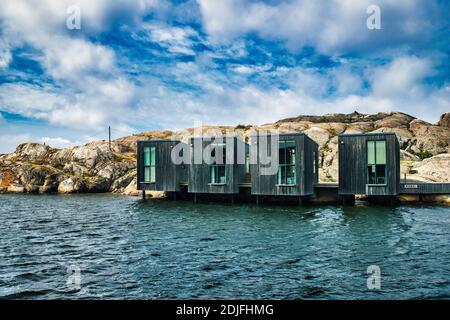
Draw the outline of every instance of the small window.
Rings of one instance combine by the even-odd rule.
[[[383,140],[379,140],[375,141],[367,141],[367,160],[368,180],[368,184],[386,184],[386,148],[386,142]]]
[[[150,147],[144,147],[144,182],[155,182],[156,164],[156,148],[157,147],[154,146]]]
[[[226,184],[226,148],[225,144],[219,144],[214,146],[212,150],[211,155],[215,160],[210,166],[210,183],[215,184]],[[220,147],[221,149],[222,155],[222,159],[216,159],[216,152]]]
[[[296,185],[296,152],[295,141],[279,141],[279,157],[278,180],[278,184],[285,185]]]

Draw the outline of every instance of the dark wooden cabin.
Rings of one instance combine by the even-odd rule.
[[[260,135],[251,136],[251,153],[252,161],[250,167],[252,186],[251,192],[255,195],[284,196],[311,196],[314,192],[314,184],[318,183],[318,144],[310,138],[305,133],[285,133],[278,135],[278,144],[275,151],[278,155],[278,165],[275,171],[268,172],[264,172],[267,166],[260,158],[260,152],[262,144],[266,144],[269,156],[272,155],[271,145],[272,136],[267,135],[265,139]],[[258,156],[254,155],[254,152],[258,153]]]
[[[188,193],[225,194],[238,194],[240,190],[240,184],[244,181],[245,173],[245,163],[248,152],[248,145],[243,141],[235,137],[224,137],[221,139],[218,137],[192,137],[189,141],[191,149],[191,163],[189,167],[188,184]]]
[[[183,143],[179,141],[171,140],[147,140],[147,141],[137,141],[137,190],[144,190],[174,192],[180,191],[180,184],[187,183],[188,175],[188,163],[175,164],[172,160],[171,155],[172,150],[178,145]],[[180,155],[190,148],[186,147],[183,151],[180,151]]]
[[[394,133],[370,133],[366,134],[345,134],[339,135],[338,141],[339,147],[339,195],[343,196],[361,194],[371,196],[393,196],[397,195],[399,191],[400,175],[400,149],[398,139]]]

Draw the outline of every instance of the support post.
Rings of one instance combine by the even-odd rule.
[[[142,199],[145,200],[146,199],[146,195],[145,190],[142,190]]]
[[[259,205],[260,203],[259,195],[256,195],[256,204]]]
[[[175,191],[173,195],[173,200],[177,201],[175,200],[177,200],[177,196]]]
[[[234,204],[234,195],[231,195],[231,203]]]
[[[109,143],[109,149],[111,152],[111,128],[109,125],[108,129],[108,133],[109,137],[108,139]]]
[[[303,205],[303,200],[301,196],[299,196],[298,199],[298,205],[301,206]]]
[[[194,193],[194,203],[197,204],[197,195],[198,194]]]

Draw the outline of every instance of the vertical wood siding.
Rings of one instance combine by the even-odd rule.
[[[188,164],[176,165],[171,161],[171,151],[174,146],[183,142],[168,140],[149,140],[147,141],[138,141],[137,148],[137,182],[138,190],[166,191],[171,192],[180,191],[180,183],[184,183],[187,181],[188,169]],[[154,147],[156,148],[155,157],[156,155],[155,162],[156,167],[155,170],[155,183],[145,182],[144,180],[143,163],[143,153],[144,147]]]
[[[193,137],[188,140],[191,148],[191,165],[189,166],[188,187],[188,192],[193,193],[206,193],[229,194],[239,194],[239,184],[243,183],[245,175],[245,164],[238,164],[237,162],[238,154],[237,156],[238,144],[241,144],[246,151],[248,149],[243,141],[235,137],[233,138],[234,144],[233,164],[226,164],[225,169],[226,183],[223,185],[210,184],[211,179],[210,166],[203,161],[202,164],[194,164],[194,153],[192,150],[196,140],[202,142],[203,148],[211,144],[212,140]],[[226,144],[226,139],[222,142]]]
[[[314,151],[318,154],[318,145],[306,135],[302,133],[279,134],[279,141],[295,141],[296,151],[296,186],[290,186],[278,185],[278,173],[271,175],[263,175],[262,172],[263,165],[259,162],[259,157],[257,164],[251,164],[250,168],[252,184],[252,194],[257,195],[277,195],[300,196],[312,195],[314,191],[314,185],[318,180],[318,175],[314,175],[314,170],[313,166],[314,162]],[[252,143],[259,149],[261,141],[259,136],[252,136]],[[269,148],[272,142],[269,135],[267,141]],[[318,162],[316,162],[316,167],[318,166]],[[278,152],[278,148],[274,152]]]
[[[338,139],[339,167],[339,194],[344,195],[361,194],[385,196],[386,195],[397,195],[400,178],[400,152],[398,140],[394,133],[380,133],[378,134],[358,134],[340,135]],[[367,140],[382,140],[386,141],[386,168],[387,172],[385,185],[367,185]]]

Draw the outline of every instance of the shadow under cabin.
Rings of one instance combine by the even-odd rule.
[[[297,201],[300,205],[314,194],[314,185],[318,183],[318,144],[304,133],[284,133],[276,135],[266,135],[260,134],[251,136],[250,158],[251,158],[250,170],[251,174],[251,189],[252,195],[256,196],[256,202],[260,203],[261,199],[280,199],[283,201]],[[269,165],[267,159],[262,158],[272,159]]]
[[[188,192],[194,194],[194,200],[196,203],[199,196],[206,198],[223,198],[230,199],[234,203],[234,197],[240,193],[240,184],[243,183],[245,176],[245,164],[248,152],[248,145],[236,136],[214,136],[212,137],[190,137],[189,144],[191,149],[190,154],[190,160],[188,180]]]
[[[393,202],[399,191],[400,177],[400,148],[397,136],[393,133],[370,133],[364,134],[341,134],[338,139],[339,165],[339,183],[338,192],[344,204],[353,204],[355,200],[355,195],[366,195],[370,199],[388,201]]]
[[[137,189],[143,191],[143,196],[145,199],[145,191],[163,191],[169,196],[175,199],[180,192],[183,185],[187,185],[188,173],[189,164],[182,161],[183,157],[189,159],[189,155],[183,155],[184,152],[189,152],[189,147],[182,142],[174,140],[146,140],[146,141],[137,141]],[[172,158],[172,151],[176,154],[179,163],[174,162]]]

